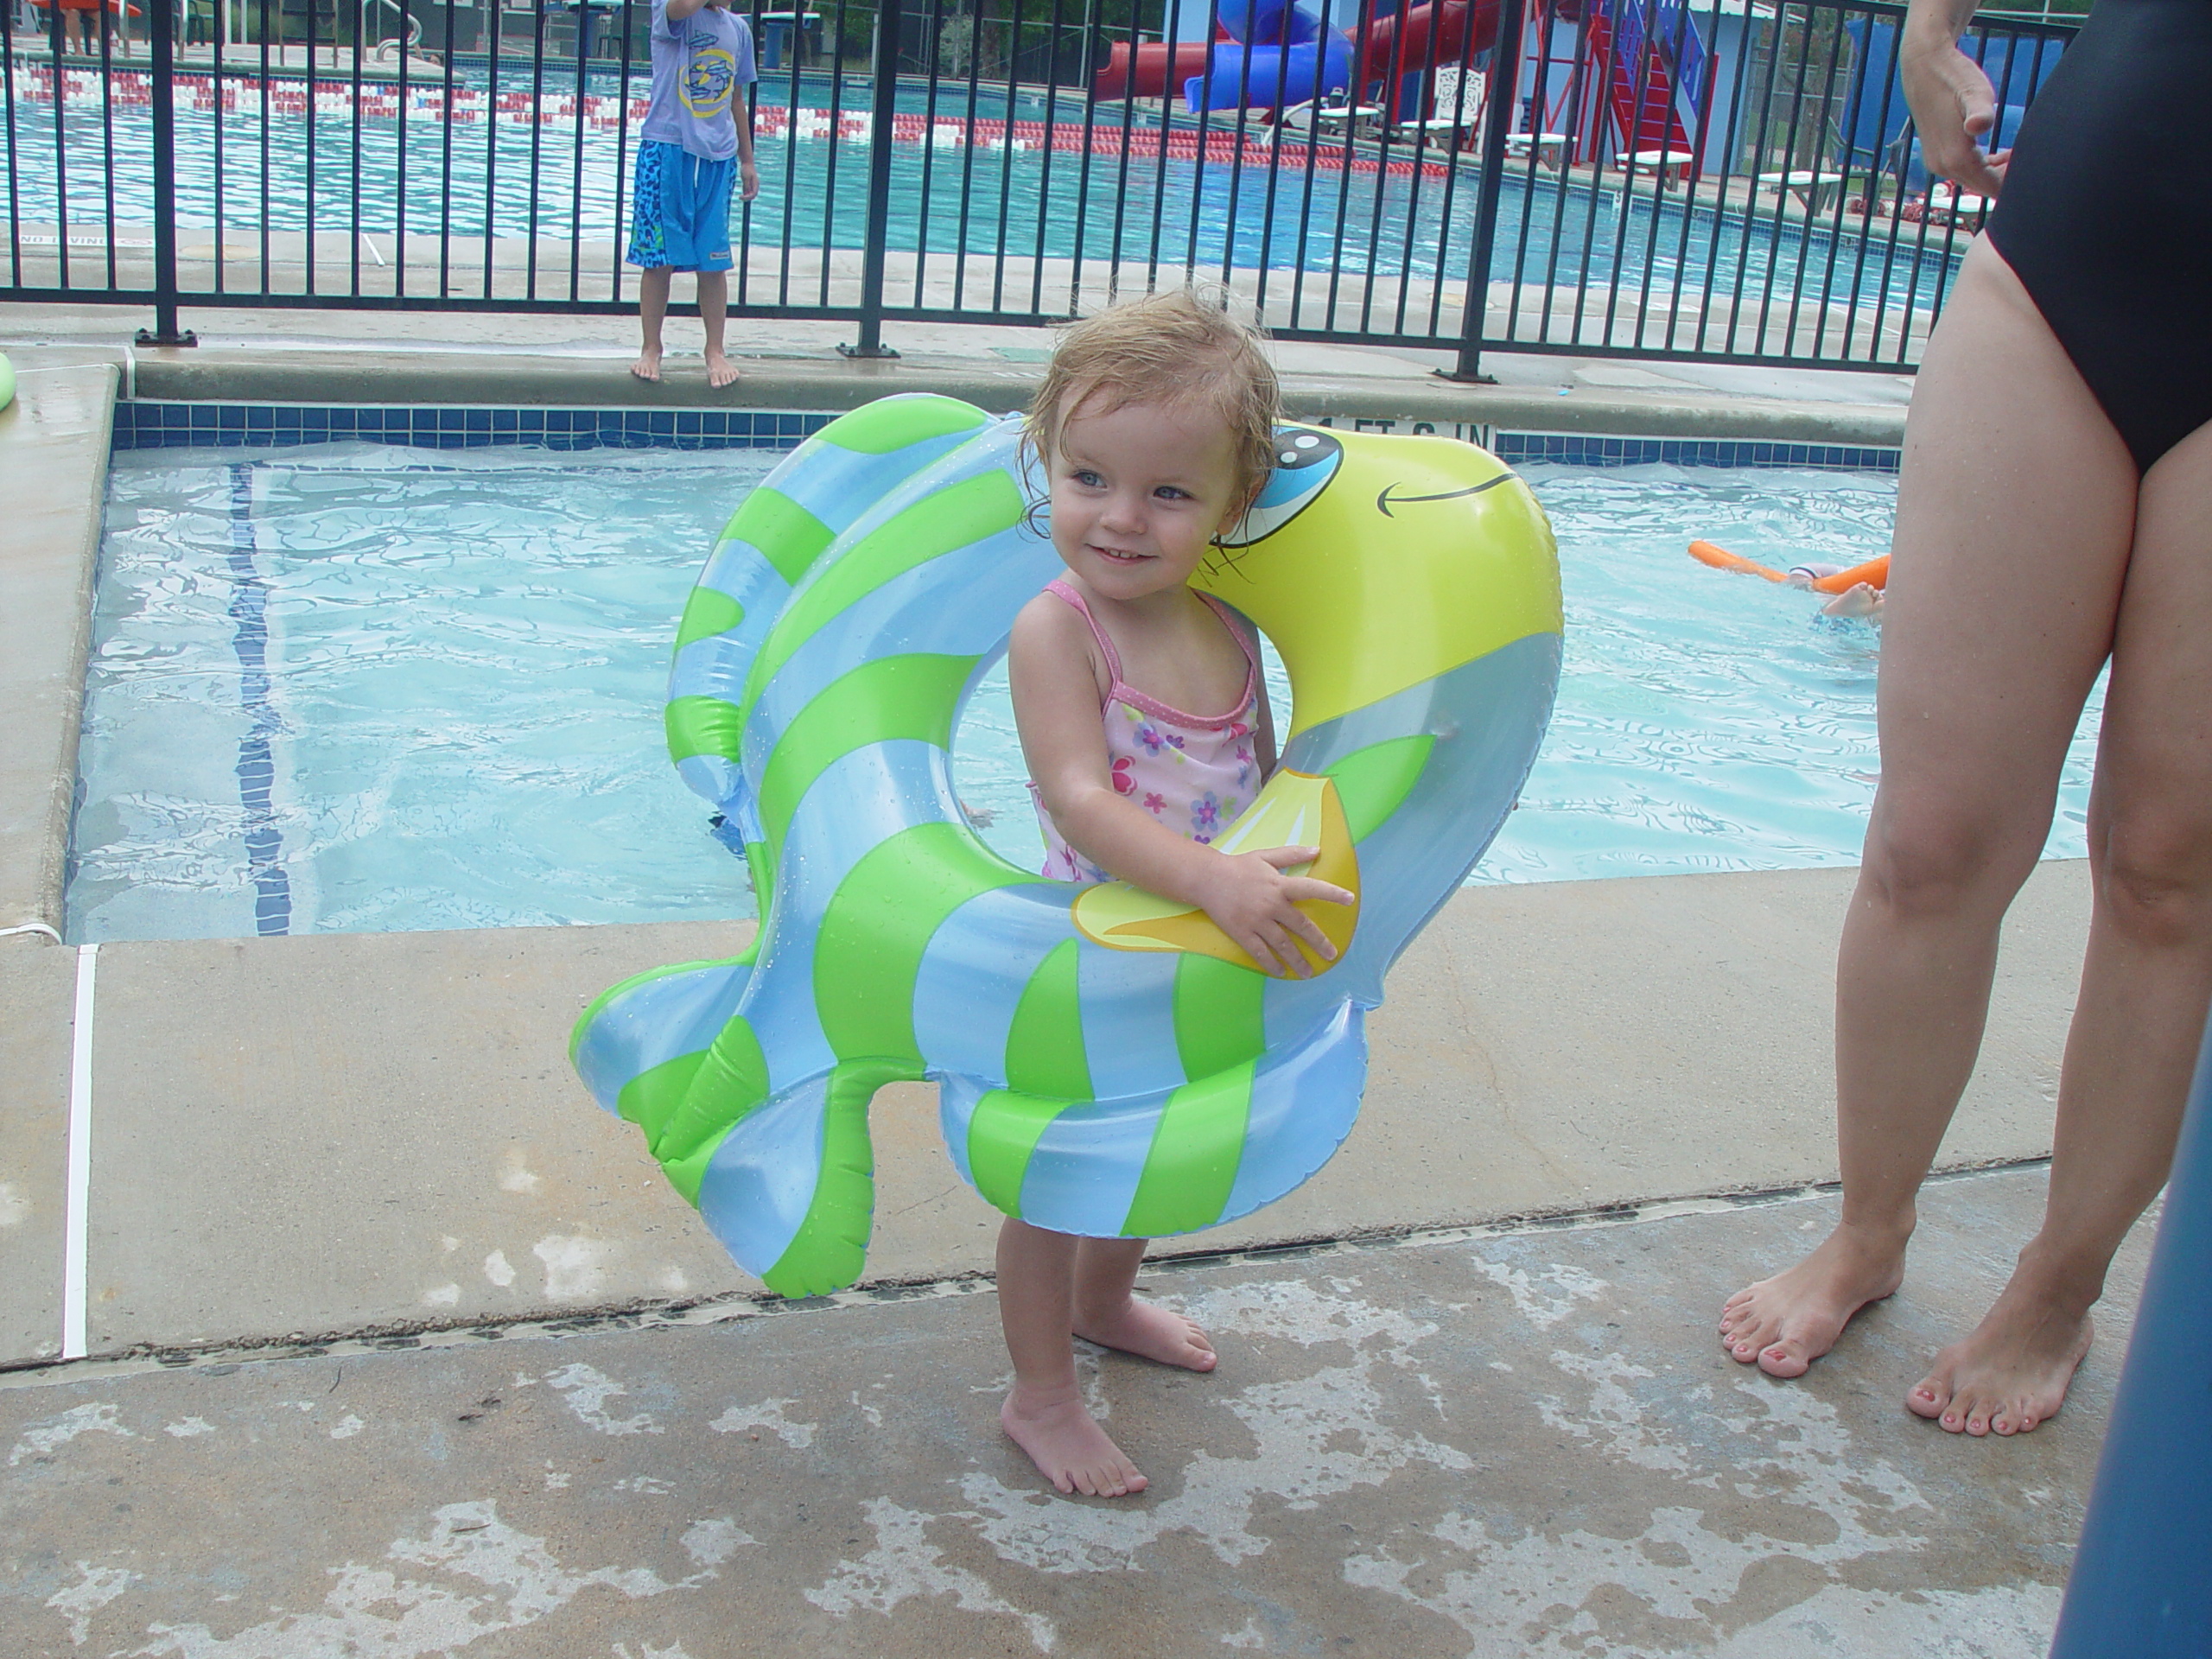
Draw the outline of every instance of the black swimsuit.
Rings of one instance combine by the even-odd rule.
[[[2033,101],[2024,121],[1987,233],[2024,286],[2143,471],[2212,416],[2212,165],[2200,147],[2206,116],[2212,113],[2212,0],[2097,0],[2092,16]]]

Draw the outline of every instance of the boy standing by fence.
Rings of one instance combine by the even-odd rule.
[[[754,49],[748,22],[729,10],[729,0],[653,0],[651,35],[652,79],[650,110],[640,129],[634,184],[633,226],[626,261],[640,269],[641,353],[630,372],[642,381],[659,381],[663,323],[676,270],[695,271],[705,340],[704,355],[709,385],[719,389],[735,383],[741,372],[723,352],[728,271],[733,263],[728,217],[734,175],[746,201],[758,195],[759,178],[753,155],[749,99],[741,109],[739,95],[755,82]]]

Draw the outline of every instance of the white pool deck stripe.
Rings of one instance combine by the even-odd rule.
[[[98,944],[87,944],[78,950],[71,1060],[66,1190],[62,1306],[62,1359],[83,1358],[87,1353],[87,1247],[91,1151],[92,1061]]]

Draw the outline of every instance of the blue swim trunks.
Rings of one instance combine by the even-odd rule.
[[[733,266],[728,213],[735,175],[735,159],[709,160],[691,154],[673,144],[648,140],[639,144],[635,171],[632,232],[626,256],[627,263],[641,268],[668,268],[683,271],[726,271]]]

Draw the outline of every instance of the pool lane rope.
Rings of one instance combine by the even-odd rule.
[[[641,1129],[654,1156],[742,1268],[787,1297],[830,1293],[861,1276],[874,1202],[868,1105],[886,1083],[936,1080],[944,1140],[957,1169],[995,1207],[1047,1229],[1089,1236],[1163,1236],[1232,1221],[1290,1192],[1323,1165],[1351,1129],[1365,1081],[1364,1020],[1397,954],[1463,880],[1510,810],[1545,729],[1559,676],[1561,613],[1553,535],[1528,487],[1486,452],[1455,441],[1282,428],[1278,467],[1254,508],[1195,582],[1245,613],[1275,644],[1293,681],[1294,716],[1281,767],[1223,846],[1320,845],[1315,873],[1355,890],[1357,907],[1314,906],[1342,955],[1310,980],[1268,978],[1199,912],[1116,883],[1084,889],[1011,866],[976,838],[955,798],[948,753],[965,700],[1002,653],[1014,615],[1062,567],[1030,510],[1040,489],[1020,453],[1020,423],[938,396],[884,398],[835,421],[791,454],[736,510],[681,620],[665,720],[678,771],[741,834],[764,918],[743,955],[640,974],[601,995],[575,1024],[570,1058],[598,1101]]]

